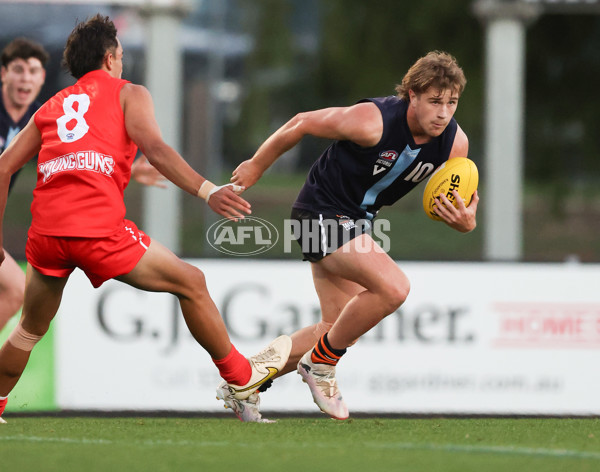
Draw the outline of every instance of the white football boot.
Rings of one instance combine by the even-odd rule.
[[[349,417],[348,409],[339,390],[335,376],[335,367],[327,364],[313,363],[311,359],[312,350],[309,350],[300,360],[297,367],[298,372],[302,377],[303,381],[308,384],[314,401],[320,409],[323,412],[335,419],[344,420]]]
[[[223,400],[226,408],[230,408],[242,422],[275,423],[275,421],[263,418],[260,412],[260,402],[259,393],[257,390],[244,400],[238,400],[233,396],[227,386],[226,381],[222,381],[217,388],[217,399]]]
[[[283,335],[277,338],[262,351],[248,359],[252,370],[251,379],[244,385],[238,385],[227,383],[226,386],[233,397],[238,400],[244,400],[251,396],[260,386],[275,375],[286,365],[292,346],[292,341],[289,336]]]
[[[7,424],[7,423],[1,416],[0,419],[0,424]]]

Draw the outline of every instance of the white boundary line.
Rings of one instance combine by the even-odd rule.
[[[479,454],[512,455],[546,457],[584,459],[600,461],[600,452],[589,452],[566,449],[533,448],[509,446],[475,446],[452,444],[393,442],[384,443],[378,442],[366,442],[361,445],[367,449],[390,450],[423,450],[456,453]],[[19,442],[58,443],[92,445],[110,445],[127,444],[131,446],[147,446],[151,447],[164,446],[184,447],[188,446],[199,447],[230,447],[231,443],[227,441],[188,441],[154,440],[119,441],[107,439],[99,439],[56,437],[20,436],[0,436],[0,442],[12,441]],[[283,448],[304,448],[307,444],[289,443],[279,445]],[[245,447],[250,448],[257,446],[253,443],[241,443],[235,442],[236,447]],[[310,446],[315,447],[327,448],[336,446],[320,444]]]

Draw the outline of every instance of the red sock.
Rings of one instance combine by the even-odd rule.
[[[8,399],[8,397],[4,397],[6,398],[0,398],[0,417],[1,417],[3,413],[7,403]]]
[[[222,378],[229,383],[237,385],[245,385],[250,380],[251,374],[251,368],[247,359],[238,352],[236,348],[232,345],[232,348],[229,354],[224,358],[219,360],[213,359],[213,361],[217,367]]]

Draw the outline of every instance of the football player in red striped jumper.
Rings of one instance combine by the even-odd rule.
[[[41,105],[37,98],[45,81],[46,71],[49,55],[42,45],[28,38],[20,37],[13,40],[4,47],[1,54],[1,71],[2,91],[0,95],[0,153],[7,147],[20,130],[24,128],[31,118]],[[14,315],[18,313],[23,303],[25,280],[25,273],[13,258],[5,250],[5,259],[0,269],[0,332]],[[164,178],[147,160],[144,156],[140,156],[132,166],[132,176],[137,182],[151,186],[165,187],[163,183]],[[9,192],[14,185],[20,170],[12,174]]]
[[[123,192],[129,180],[132,166],[138,147],[157,170],[182,189],[205,200],[212,210],[225,217],[236,220],[250,213],[250,205],[238,195],[243,188],[232,184],[217,186],[195,172],[177,152],[163,141],[155,117],[151,96],[146,88],[121,79],[123,64],[123,51],[113,22],[107,17],[98,15],[77,25],[68,38],[62,60],[77,82],[59,92],[40,108],[22,131],[16,136],[0,158],[0,216],[3,216],[11,174],[38,153],[38,178],[32,205],[32,221],[26,246],[27,268],[25,299],[20,321],[0,350],[0,416],[3,411],[10,392],[19,380],[35,344],[43,337],[58,309],[68,277],[75,268],[80,268],[96,288],[111,277],[142,290],[171,293],[178,297],[185,321],[194,338],[210,355],[232,394],[241,399],[246,398],[285,365],[291,348],[291,339],[285,335],[278,338],[257,355],[247,359],[238,352],[230,341],[224,322],[208,292],[203,273],[197,268],[185,262],[126,219]],[[0,249],[0,263],[5,256]]]

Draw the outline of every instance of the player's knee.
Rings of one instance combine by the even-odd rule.
[[[9,318],[15,315],[23,305],[24,299],[22,292],[15,292],[13,295],[6,298],[6,312]]]
[[[24,300],[24,287],[18,286],[10,286],[0,292],[3,307],[2,314],[6,313],[9,318],[16,314],[23,304]]]
[[[410,285],[408,281],[404,283],[400,284],[391,284],[387,287],[383,296],[386,314],[390,314],[396,311],[406,300],[408,296],[410,289]]]
[[[206,283],[206,278],[204,274],[201,270],[194,266],[189,265],[186,271],[185,276],[186,283],[185,288],[186,293],[184,295],[190,298],[196,299],[207,295],[208,291]]]

